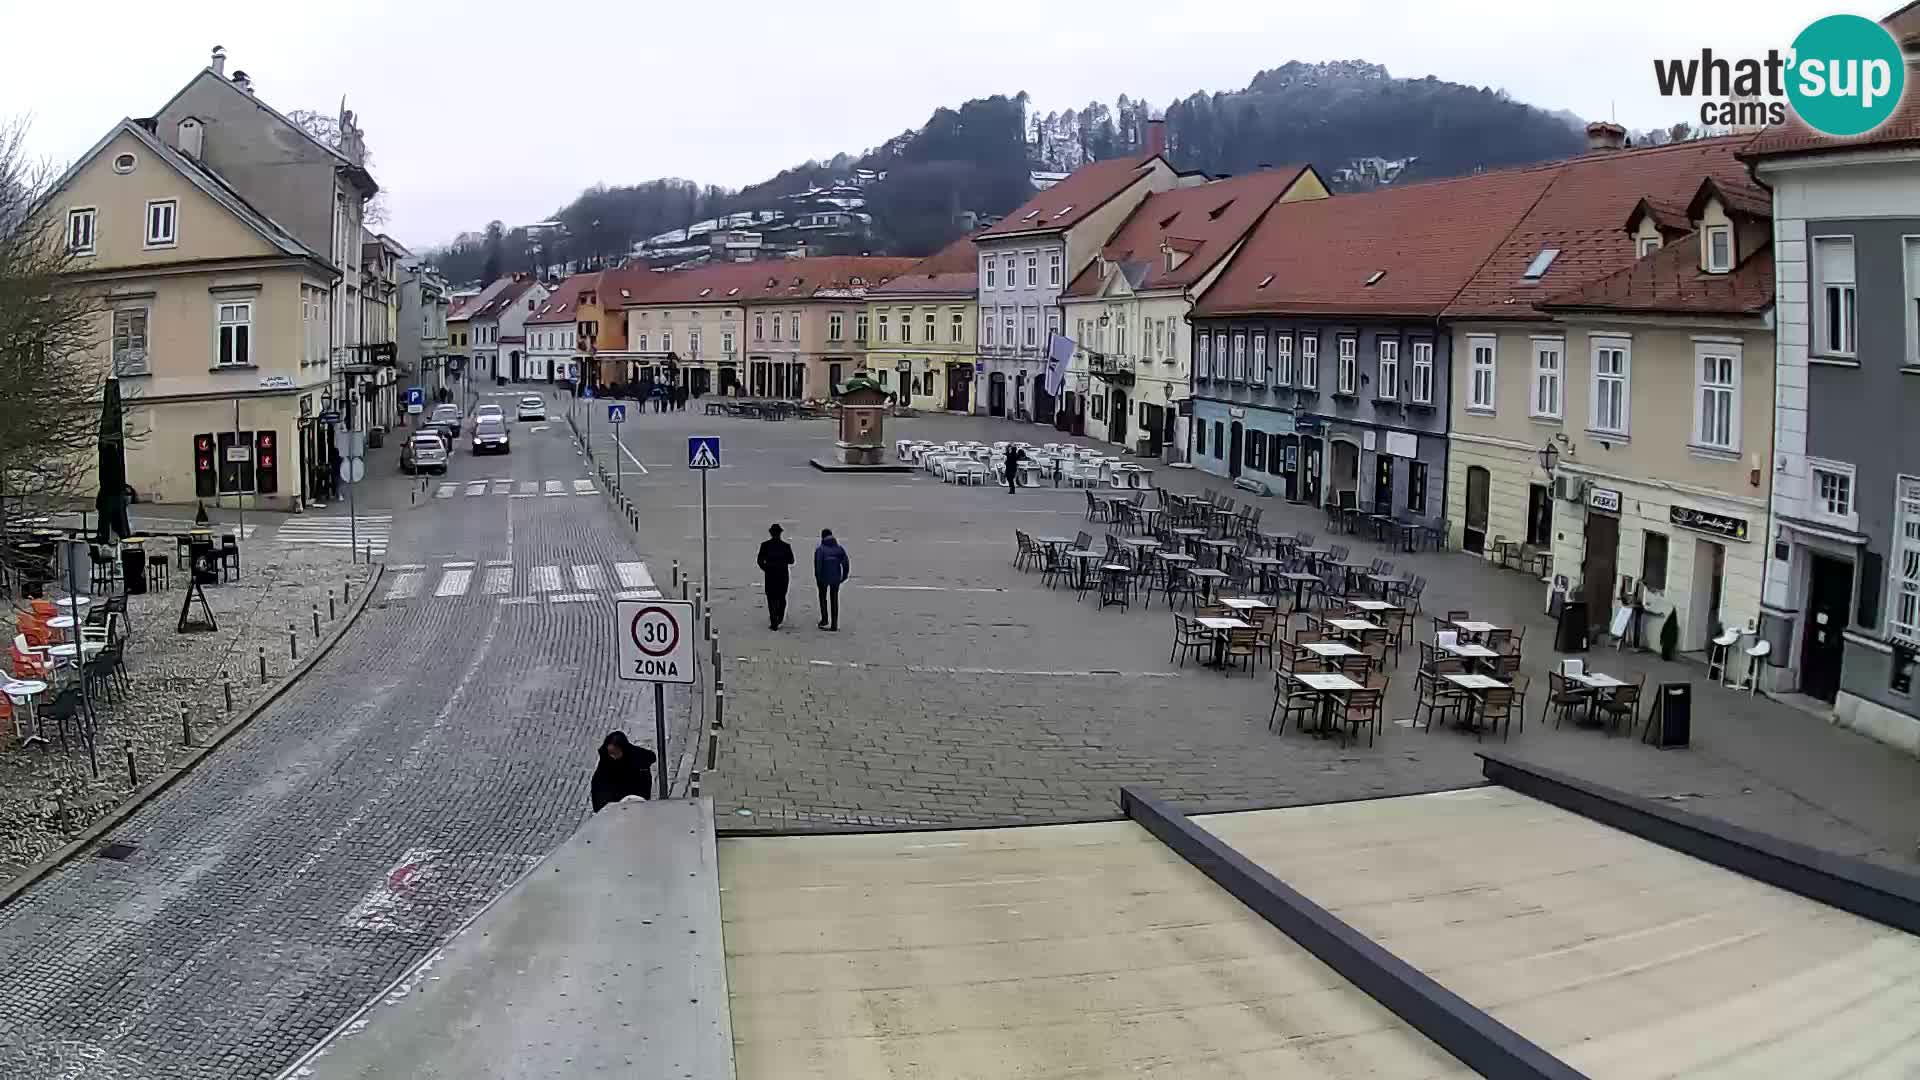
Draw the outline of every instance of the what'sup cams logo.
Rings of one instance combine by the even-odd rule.
[[[1653,60],[1659,93],[1667,98],[1703,97],[1698,120],[1705,127],[1752,127],[1783,123],[1788,105],[1810,127],[1829,136],[1853,136],[1873,131],[1893,113],[1906,89],[1906,66],[1898,43],[1882,25],[1861,16],[1840,13],[1817,20],[1796,36],[1789,51],[1769,50],[1763,58],[1725,58],[1703,48],[1699,56]]]

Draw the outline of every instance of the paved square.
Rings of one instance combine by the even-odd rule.
[[[806,459],[832,449],[831,424],[714,419],[692,413],[649,416],[624,428],[626,489],[642,513],[641,542],[658,568],[677,558],[687,575],[700,576],[699,478],[684,467],[688,434],[720,434],[726,463],[709,474],[710,549],[730,700],[718,771],[705,782],[730,830],[1069,820],[1110,816],[1119,784],[1146,783],[1189,809],[1267,806],[1403,794],[1479,783],[1476,741],[1453,731],[1426,732],[1391,722],[1411,716],[1417,654],[1411,647],[1390,673],[1386,734],[1371,748],[1267,731],[1274,679],[1261,664],[1252,678],[1170,663],[1171,619],[1162,606],[1100,609],[1096,591],[1081,599],[1013,567],[1014,530],[1070,537],[1084,529],[1100,544],[1107,526],[1085,521],[1082,492],[946,485],[923,473],[850,476],[817,472]],[[1826,847],[1912,867],[1920,798],[1920,764],[1778,703],[1748,699],[1707,683],[1699,666],[1606,649],[1588,655],[1589,667],[1630,678],[1692,681],[1696,688],[1693,747],[1667,752],[1589,731],[1557,730],[1539,721],[1553,641],[1540,583],[1460,554],[1393,555],[1367,539],[1340,537],[1360,560],[1383,555],[1430,578],[1424,608],[1453,608],[1527,630],[1525,671],[1533,677],[1524,726],[1503,749],[1551,766]],[[821,528],[832,528],[852,555],[839,634],[819,632],[810,558]],[[771,523],[781,523],[796,555],[787,626],[770,633],[754,553]],[[933,416],[889,421],[888,437],[1063,440],[1052,430],[987,419]],[[1325,532],[1319,511],[1264,498],[1263,529]],[[1226,488],[1217,478],[1160,467],[1154,479],[1182,491]],[[615,452],[603,425],[596,451]]]

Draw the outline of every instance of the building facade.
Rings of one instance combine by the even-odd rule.
[[[597,305],[582,316],[580,301],[584,298],[596,299],[604,275],[600,272],[571,275],[559,283],[523,325],[528,356],[523,366],[528,380],[573,382],[573,363],[580,350],[580,336],[585,322],[599,323]]]
[[[122,121],[54,185],[39,212],[54,217],[75,257],[75,283],[100,295],[99,363],[118,377],[127,406],[128,481],[142,501],[173,503],[226,500],[249,507],[292,508],[308,493],[307,474],[330,465],[304,445],[290,461],[280,451],[297,446],[301,425],[314,415],[328,388],[329,292],[340,269],[242,199],[203,161],[180,152],[140,122]],[[187,139],[188,150],[201,151],[206,144]]]
[[[1765,568],[1769,481],[1768,456],[1774,400],[1773,263],[1766,202],[1747,186],[1725,191],[1708,178],[1682,213],[1690,231],[1658,245],[1618,272],[1538,305],[1557,318],[1562,335],[1534,337],[1532,345],[1556,354],[1528,380],[1537,420],[1555,420],[1539,429],[1549,453],[1533,462],[1553,517],[1548,544],[1554,573],[1584,594],[1594,626],[1611,625],[1622,609],[1641,612],[1623,627],[1629,639],[1656,648],[1671,620],[1680,651],[1702,651],[1725,628],[1757,633]],[[1627,223],[1623,233],[1638,239],[1652,209],[1643,205]]]
[[[713,394],[744,396],[747,392],[744,296],[755,283],[765,279],[765,270],[753,264],[719,263],[681,271],[624,271],[619,310],[636,370],[685,388],[692,397]]]
[[[447,385],[446,361],[450,343],[448,320],[450,292],[443,278],[417,258],[409,258],[401,263],[398,343],[400,376],[410,385],[421,386],[431,398]]]
[[[1552,174],[1543,170],[1517,170],[1274,205],[1214,282],[1197,299],[1192,317],[1193,419],[1190,454],[1197,468],[1304,503],[1363,506],[1433,527],[1444,516],[1450,344],[1439,315],[1544,190]]]
[[[865,343],[865,363],[879,383],[895,393],[898,404],[917,409],[966,413],[972,411],[975,367],[978,357],[975,334],[978,253],[970,237],[962,237],[892,280],[869,291],[865,312],[855,316],[854,336],[856,344]]]
[[[466,320],[474,341],[471,368],[476,378],[501,378],[521,382],[527,355],[525,322],[549,296],[547,288],[529,273],[516,273],[498,281],[484,293]]]
[[[1327,197],[1328,191],[1310,167],[1290,167],[1158,192],[1141,201],[1093,260],[1071,280],[1062,295],[1066,331],[1075,343],[1061,404],[1070,429],[1155,457],[1182,452],[1187,438],[1191,370],[1184,342],[1193,296],[1206,289],[1264,214],[1277,202]]]
[[[1772,189],[1779,319],[1772,503],[1765,609],[1776,687],[1831,702],[1836,721],[1920,754],[1920,701],[1916,701],[1914,659],[1920,648],[1920,431],[1911,424],[1920,395],[1920,205],[1920,103],[1911,92],[1885,125],[1865,137],[1836,141],[1794,124],[1760,134],[1747,152],[1759,179]],[[1910,60],[1908,79],[1920,75]]]
[[[987,385],[973,388],[975,413],[1055,424],[1056,403],[1042,380],[1050,335],[1063,332],[1062,294],[1067,284],[1092,260],[1133,210],[1152,193],[1205,180],[1203,176],[1180,177],[1164,157],[1164,125],[1158,120],[1150,123],[1148,153],[1090,163],[1032,197],[1007,217],[974,236],[978,252],[978,348],[981,361],[975,376]]]
[[[867,293],[911,269],[916,259],[860,256],[827,256],[738,265],[758,272],[753,283],[743,291],[744,307],[747,393],[753,396],[795,399],[823,399],[834,395],[836,387],[865,365],[867,344],[857,338],[858,325],[866,310]]]

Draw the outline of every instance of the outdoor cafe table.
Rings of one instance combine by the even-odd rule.
[[[1589,700],[1587,714],[1590,722],[1601,693],[1629,685],[1625,681],[1597,671],[1585,671],[1579,674],[1569,674],[1565,676],[1567,680],[1596,691],[1595,695]]]
[[[90,606],[92,597],[84,596],[74,596],[72,597],[62,597],[54,601],[56,607],[72,610],[76,608],[83,610]]]
[[[45,682],[34,679],[9,679],[0,683],[0,695],[5,695],[17,710],[24,706],[26,714],[26,722],[17,712],[15,732],[22,740],[23,745],[37,741],[46,742],[39,730],[36,696],[49,689]]]
[[[1377,613],[1400,610],[1394,604],[1380,600],[1355,600],[1348,602],[1348,606],[1364,611]]]
[[[1394,583],[1399,580],[1394,574],[1370,573],[1360,574],[1370,585],[1370,590],[1384,596]]]
[[[1237,541],[1225,539],[1198,539],[1194,542],[1199,546],[1215,551],[1215,558],[1216,562],[1227,552],[1237,547]]]
[[[1172,534],[1179,538],[1183,545],[1191,549],[1193,542],[1206,536],[1206,530],[1192,527],[1178,527],[1170,530]]]
[[[1336,665],[1341,658],[1362,655],[1361,651],[1343,642],[1316,641],[1303,644],[1303,648],[1312,653],[1330,666]]]
[[[1511,684],[1480,674],[1447,674],[1442,677],[1450,683],[1468,692],[1469,714],[1466,727],[1471,728],[1476,726],[1471,715],[1472,704],[1481,700],[1481,692],[1490,689],[1507,687]]]
[[[1358,578],[1370,571],[1372,564],[1353,561],[1348,561],[1328,564],[1340,567],[1343,571],[1343,579],[1348,593],[1357,591],[1355,587]]]
[[[1291,582],[1294,587],[1294,603],[1291,611],[1297,612],[1305,610],[1304,589],[1308,583],[1319,581],[1318,575],[1300,571],[1291,571],[1279,575],[1282,579]]]
[[[48,619],[46,625],[50,630],[65,631],[71,631],[75,624],[75,618],[70,615],[58,615]]]
[[[1333,699],[1343,694],[1362,689],[1363,685],[1343,674],[1330,672],[1296,674],[1291,677],[1321,697],[1320,724],[1312,734],[1323,737],[1333,733],[1331,721],[1331,711]]]
[[[53,645],[48,648],[48,654],[55,659],[70,662],[75,658],[77,654],[75,645],[71,643]],[[87,641],[83,643],[88,660],[105,648],[105,642],[95,641]]]
[[[1093,561],[1104,557],[1103,553],[1085,549],[1071,549],[1064,552],[1065,557],[1075,560],[1076,565],[1075,580],[1075,587],[1077,591],[1085,592],[1088,587],[1088,578],[1089,564]]]
[[[1384,627],[1369,620],[1357,619],[1336,618],[1327,620],[1327,625],[1352,634],[1359,634],[1369,631],[1386,629]]]
[[[1218,602],[1237,612],[1264,610],[1270,609],[1270,605],[1263,601],[1257,599],[1237,597],[1233,598],[1223,598]]]
[[[1284,565],[1284,560],[1270,556],[1254,556],[1247,559],[1247,564],[1255,570],[1257,579],[1257,591],[1267,595],[1278,592],[1275,570]]]
[[[1488,633],[1502,629],[1499,625],[1481,621],[1463,620],[1454,622],[1450,624],[1459,630],[1476,637]]]
[[[1224,571],[1212,568],[1201,567],[1189,569],[1189,574],[1203,583],[1203,600],[1210,603],[1215,587],[1215,583],[1226,579],[1227,575]]]
[[[1206,666],[1222,669],[1225,665],[1224,651],[1227,631],[1239,629],[1250,629],[1251,625],[1238,618],[1211,616],[1197,618],[1197,623],[1210,631],[1214,639],[1213,657]]]

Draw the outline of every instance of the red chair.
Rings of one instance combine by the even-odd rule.
[[[33,613],[24,612],[17,614],[16,623],[17,632],[24,637],[29,645],[37,647],[44,647],[51,644],[51,634],[44,618],[40,617]]]

